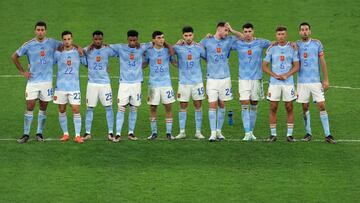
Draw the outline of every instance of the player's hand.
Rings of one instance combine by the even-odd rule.
[[[209,32],[206,36],[206,38],[210,38],[214,36],[210,33]]]
[[[225,28],[228,28],[230,32],[233,32],[233,30],[231,26],[227,21],[225,24]]]
[[[80,56],[83,56],[84,54],[83,48],[79,46],[78,45],[77,50]]]
[[[25,78],[30,79],[31,75],[32,74],[28,71],[25,71],[21,73]]]
[[[139,49],[141,45],[140,44],[138,41],[136,44],[136,49]]]
[[[177,45],[184,45],[185,44],[185,40],[181,39],[177,41],[176,44]]]
[[[280,75],[279,78],[279,80],[283,80],[281,81],[288,79],[288,76],[284,74],[285,75]]]
[[[88,50],[91,51],[93,50],[95,46],[93,45],[95,44],[92,44],[88,45]]]
[[[291,42],[290,44],[293,49],[297,51],[298,50],[298,46],[297,46],[296,42]]]
[[[280,76],[274,73],[272,73],[271,76],[276,79],[279,80],[280,80]]]
[[[329,89],[329,81],[328,80],[324,80],[322,83],[322,86],[324,90],[325,91]]]

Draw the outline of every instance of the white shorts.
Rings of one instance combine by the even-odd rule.
[[[110,84],[102,84],[88,83],[87,87],[86,98],[86,102],[88,107],[96,107],[98,99],[100,99],[101,102],[103,106],[111,106],[112,104],[112,92]]]
[[[239,100],[242,101],[250,100],[253,101],[258,101],[264,99],[264,95],[263,86],[262,80],[239,80]]]
[[[281,94],[282,96],[282,101],[288,102],[296,99],[296,94],[294,85],[271,85],[270,83],[268,90],[267,99],[271,101],[280,101],[281,99]]]
[[[125,106],[130,103],[133,106],[140,106],[141,104],[141,83],[136,83],[132,84],[128,83],[120,83],[119,86],[117,101],[119,107],[121,106]]]
[[[80,105],[81,103],[81,98],[80,91],[55,91],[54,96],[54,103],[57,104],[66,104],[68,103],[72,105]]]
[[[191,97],[193,101],[199,100],[203,100],[205,97],[205,92],[204,88],[203,83],[199,83],[194,85],[189,85],[179,84],[178,88],[177,99],[178,101],[183,102],[189,102],[190,98]]]
[[[42,82],[40,83],[28,83],[26,86],[25,95],[25,99],[28,100],[34,100],[39,99],[42,101],[47,101],[47,102],[52,100],[53,94],[52,83],[50,82]]]
[[[321,102],[325,101],[324,91],[321,83],[312,83],[304,84],[298,83],[297,86],[297,91],[298,95],[297,102],[302,103],[309,103],[310,97],[311,95],[312,97],[314,102]]]
[[[206,89],[206,93],[208,96],[208,101],[210,102],[214,102],[219,100],[222,101],[228,101],[233,99],[232,94],[232,89],[231,80],[230,78],[227,78],[223,79],[207,79]]]
[[[150,105],[159,105],[161,100],[162,104],[167,104],[175,102],[175,98],[173,89],[170,85],[170,87],[157,87],[153,88],[149,87],[148,92],[148,102],[146,102]]]

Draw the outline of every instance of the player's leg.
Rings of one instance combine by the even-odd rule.
[[[72,104],[73,119],[75,131],[75,142],[79,143],[83,143],[83,141],[81,137],[80,138],[81,128],[81,119],[80,108],[80,104]]]
[[[118,109],[116,117],[116,135],[114,141],[115,142],[116,142],[120,141],[121,137],[121,133],[124,121],[125,112],[126,110],[126,106],[121,106],[123,105],[119,106],[118,105]]]
[[[26,100],[26,110],[24,116],[24,124],[23,135],[18,140],[19,143],[24,143],[28,141],[31,127],[31,125],[33,118],[33,111],[35,107],[36,101],[37,100]]]
[[[179,123],[180,133],[174,138],[178,139],[182,139],[186,137],[185,128],[186,124],[187,112],[188,103],[190,99],[191,93],[191,85],[187,85],[179,84],[178,89],[177,97],[180,102],[179,119]]]
[[[59,118],[59,120],[60,126],[63,132],[63,137],[59,140],[62,141],[67,141],[69,138],[68,127],[67,120],[66,107],[66,103],[64,104],[58,104]]]
[[[239,99],[242,109],[241,114],[245,135],[243,139],[244,141],[248,141],[251,140],[250,125],[250,115],[249,108],[251,92],[251,85],[250,80],[239,80],[238,84],[239,88]]]
[[[250,128],[251,136],[253,140],[256,140],[256,138],[253,132],[254,132],[255,122],[256,124],[257,113],[257,109],[258,101],[254,101],[250,100],[250,109],[249,113],[250,121]]]
[[[175,138],[172,135],[172,129],[173,119],[172,110],[172,106],[171,104],[176,101],[175,100],[174,92],[172,88],[173,87],[162,87],[164,88],[160,88],[160,96],[163,104],[165,108],[166,114],[166,120],[165,118],[166,124],[166,136],[168,140],[171,140]]]
[[[250,121],[250,126],[251,138],[254,140],[256,140],[256,138],[253,132],[254,132],[255,122],[256,124],[257,113],[257,109],[258,101],[264,99],[264,95],[263,86],[262,80],[251,80],[251,86],[250,105],[250,109],[249,113]]]
[[[293,102],[291,101],[287,101],[289,102],[285,102],[285,107],[287,114],[287,140],[290,142],[296,141],[295,140],[293,136],[294,121],[293,106]]]
[[[52,100],[53,94],[52,83],[44,83],[40,85],[39,86],[40,90],[39,95],[39,108],[38,121],[37,132],[36,136],[38,141],[44,141],[43,136],[43,129],[45,124],[46,118],[46,112],[48,104],[48,102]]]
[[[186,137],[185,130],[186,122],[187,112],[188,102],[181,102],[180,100],[179,120],[179,125],[180,131],[179,135],[178,135],[174,138],[178,139],[182,139]]]
[[[320,112],[320,118],[323,128],[325,136],[325,140],[330,143],[335,144],[336,142],[332,135],[331,134],[329,124],[328,114],[325,107],[325,101],[321,102],[317,102],[317,105]]]
[[[225,101],[223,101],[219,100],[218,103],[217,120],[217,130],[216,128],[217,138],[220,140],[226,139],[225,138],[222,134],[222,128],[224,123],[225,117],[225,110],[226,112],[225,105]]]
[[[276,117],[278,106],[278,104],[281,98],[281,91],[282,93],[281,86],[279,85],[271,85],[270,83],[268,90],[267,98],[270,102],[269,121],[271,135],[270,136],[268,139],[269,142],[273,142],[276,141],[277,137],[276,127],[277,123],[277,119]]]
[[[225,138],[222,134],[222,129],[225,118],[225,110],[226,112],[225,106],[225,102],[228,101],[232,100],[232,89],[231,80],[230,78],[226,78],[218,81],[219,93],[218,107],[217,118],[217,138],[220,140],[226,139]]]
[[[217,111],[218,103],[219,93],[216,80],[208,79],[207,82],[206,88],[206,92],[208,96],[209,108],[208,117],[209,115],[209,121],[210,125],[211,133],[209,140],[211,142],[216,141],[216,127]]]
[[[124,121],[125,112],[126,110],[126,106],[128,105],[130,96],[130,89],[127,84],[123,83],[121,83],[120,82],[118,91],[117,102],[118,108],[116,116],[116,135],[113,141],[115,142],[119,142],[121,139],[121,133]]]
[[[134,141],[138,139],[135,135],[134,132],[136,124],[137,116],[137,106],[138,108],[141,104],[141,83],[137,83],[139,84],[133,84],[133,85],[130,92],[131,92],[131,95],[129,103],[130,103],[130,110],[128,120],[129,129],[128,130],[128,139]]]
[[[157,113],[157,107],[160,103],[161,98],[160,95],[160,88],[153,88],[149,87],[148,92],[148,99],[147,104],[150,105],[150,120],[151,130],[151,134],[148,138],[148,140],[153,140],[157,138],[157,123],[156,119]]]
[[[107,85],[102,85],[100,88],[99,98],[102,104],[105,108],[107,125],[108,127],[108,140],[113,141],[114,139],[113,131],[114,121],[114,115],[112,107],[112,92],[110,84],[105,84]]]
[[[306,141],[310,141],[312,137],[311,126],[310,122],[311,123],[309,107],[310,93],[310,85],[308,84],[304,84],[298,83],[297,87],[297,91],[298,95],[297,102],[302,104],[303,120],[306,133],[303,139],[301,140]]]
[[[85,124],[85,130],[86,130],[83,140],[91,139],[91,129],[92,125],[94,108],[96,107],[99,95],[99,88],[97,85],[90,83],[88,83],[87,87],[86,98],[86,102],[87,106]]]
[[[195,137],[199,139],[203,139],[206,138],[202,135],[201,131],[202,125],[202,100],[193,100],[193,104],[195,108],[195,116],[196,130]]]

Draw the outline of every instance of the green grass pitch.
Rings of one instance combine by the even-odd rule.
[[[1,29],[0,42],[0,104],[0,202],[359,202],[360,196],[360,126],[360,106],[360,70],[358,66],[359,57],[360,3],[348,0],[340,1],[331,0],[297,1],[274,0],[262,1],[239,1],[233,0],[213,2],[204,0],[192,1],[184,0],[162,1],[158,0],[148,1],[74,0],[54,1],[35,0],[31,1],[0,1],[0,23]],[[289,41],[298,40],[298,24],[307,20],[312,26],[313,37],[321,40],[325,48],[331,88],[326,93],[326,100],[332,134],[340,141],[336,146],[323,143],[323,133],[316,106],[311,106],[312,127],[315,141],[308,143],[285,143],[286,122],[283,103],[279,109],[278,124],[279,142],[271,144],[264,142],[245,143],[240,141],[244,134],[241,121],[237,79],[238,70],[236,52],[231,52],[230,63],[233,86],[234,100],[227,103],[226,109],[234,111],[234,126],[229,126],[226,119],[223,130],[228,141],[213,143],[192,140],[195,131],[194,108],[189,107],[187,125],[188,140],[170,142],[163,140],[149,142],[144,140],[150,133],[149,108],[145,101],[147,94],[147,76],[143,85],[143,104],[140,108],[135,132],[142,140],[135,142],[126,141],[116,144],[105,141],[106,127],[104,110],[100,105],[95,109],[92,133],[96,139],[79,145],[72,142],[62,143],[56,140],[39,143],[33,141],[23,145],[16,144],[15,139],[22,135],[23,124],[25,79],[21,77],[9,57],[21,44],[34,37],[33,31],[34,25],[39,19],[48,23],[48,37],[59,39],[62,30],[72,30],[75,44],[86,46],[91,42],[91,33],[97,29],[103,30],[106,43],[126,43],[126,30],[138,29],[141,42],[150,41],[152,30],[163,30],[167,42],[174,43],[181,37],[181,28],[186,25],[194,26],[196,42],[208,33],[214,33],[218,21],[229,21],[234,29],[240,30],[244,22],[252,22],[255,26],[255,36],[274,40],[276,25],[286,25],[289,30]],[[48,109],[48,117],[44,132],[45,138],[60,139],[61,132],[58,122],[57,106],[51,103]],[[263,100],[259,106],[255,135],[260,139],[264,139],[269,135],[268,122],[269,103]],[[111,59],[110,70],[114,98],[117,94],[119,69],[117,59]],[[295,138],[300,139],[304,134],[300,105],[295,103]],[[158,123],[160,138],[164,138],[165,127],[164,108],[159,108]],[[209,124],[207,114],[208,104],[204,102],[203,135],[209,137]],[[81,77],[83,125],[84,127],[86,77]],[[174,119],[173,134],[178,134],[178,101],[173,106]],[[177,69],[172,67],[173,89],[177,90]],[[37,110],[30,135],[35,135]],[[123,135],[127,133],[127,119],[124,124]],[[69,131],[73,132],[72,120],[69,120]],[[80,75],[86,76],[87,70],[83,67]],[[118,109],[114,99],[114,110]],[[145,70],[146,77],[149,72]]]

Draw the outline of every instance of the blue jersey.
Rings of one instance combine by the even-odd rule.
[[[206,57],[205,53],[205,49],[201,46],[199,45],[194,44],[190,45],[176,45],[174,46],[174,50],[178,58],[179,78],[179,83],[182,84],[187,85],[191,85],[195,84],[202,83],[202,74],[201,57],[205,58]]]
[[[170,56],[168,48],[163,47],[165,48],[157,49],[153,47],[146,50],[146,54],[145,60],[148,61],[150,69],[149,86],[153,88],[154,87],[166,87],[171,86],[171,80],[169,66],[170,68],[170,62],[173,58]]]
[[[262,79],[262,57],[263,49],[268,48],[271,44],[272,43],[268,40],[256,38],[250,42],[246,42],[245,40],[241,40],[239,39],[235,41],[232,47],[232,49],[236,50],[238,53],[239,75],[239,80],[257,80]]]
[[[299,61],[298,55],[298,51],[294,50],[291,46],[289,42],[287,44],[283,46],[277,45],[269,47],[266,54],[264,61],[271,63],[271,69],[275,74],[280,75],[285,74],[291,70],[293,65],[293,62],[295,62]],[[288,85],[290,84],[294,84],[293,76],[291,76],[285,80],[284,81],[276,79],[270,76],[270,84],[276,85],[280,85],[284,84]]]
[[[220,79],[229,78],[230,76],[230,72],[228,63],[228,59],[230,55],[230,51],[233,43],[236,39],[236,37],[234,36],[229,36],[223,39],[216,39],[215,37],[207,38],[202,39],[200,43],[203,45],[206,51],[207,69],[207,75],[206,73],[207,78],[214,79]]]
[[[61,52],[60,51],[56,51],[54,57],[54,62],[58,64],[58,68],[56,81],[56,85],[55,90],[60,91],[80,91],[80,86],[79,81],[80,73],[79,71],[80,67],[80,63],[84,63],[85,60],[84,57],[80,57],[78,52],[76,48],[72,48],[74,49],[68,51],[66,50],[65,50]]]
[[[41,43],[34,38],[21,46],[16,52],[19,57],[25,55],[27,56],[29,68],[29,72],[31,73],[31,77],[28,81],[29,83],[48,82],[52,82],[53,69],[54,61],[54,53],[57,48],[61,45],[61,42],[50,38],[45,38]]]
[[[323,55],[324,53],[323,47],[320,41],[312,39],[311,39],[307,42],[300,41],[296,41],[299,48],[300,68],[298,75],[298,83],[319,83],[320,81],[320,62],[319,57]]]
[[[109,84],[110,80],[108,72],[108,68],[109,58],[112,57],[116,56],[116,54],[114,50],[108,46],[103,46],[102,48],[98,49],[95,48],[90,51],[88,47],[84,48],[84,52],[86,57],[88,68],[88,82],[90,83],[103,84]]]
[[[142,66],[144,54],[145,50],[151,46],[152,46],[152,43],[147,43],[145,44],[141,44],[140,48],[132,48],[127,45],[129,44],[118,44],[110,45],[110,46],[116,53],[119,58],[120,70],[120,74],[119,83],[141,83],[143,80],[143,75]]]

